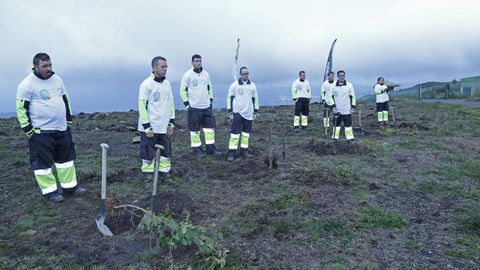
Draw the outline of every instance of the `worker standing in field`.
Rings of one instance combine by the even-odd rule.
[[[327,76],[328,76],[326,81],[322,83],[321,92],[321,101],[324,105],[324,117],[323,121],[324,127],[329,127],[330,125],[330,121],[329,115],[331,115],[334,102],[333,101],[332,92],[335,85],[336,84],[334,80],[335,73],[333,71],[329,71]]]
[[[379,77],[377,80],[377,84],[375,85],[374,90],[376,97],[376,105],[378,121],[379,125],[388,125],[389,103],[388,105],[389,99],[389,97],[388,92],[392,90],[393,88],[386,85],[383,77]]]
[[[52,171],[53,165],[55,165],[59,182],[64,194],[79,196],[86,193],[86,189],[78,186],[74,163],[75,155],[75,150],[69,125],[72,123],[72,114],[69,97],[62,79],[52,71],[52,61],[47,53],[37,53],[33,59],[33,71],[18,85],[17,92],[16,109],[17,117],[21,127],[28,137],[29,141],[30,164],[42,193],[49,201],[60,202],[65,199],[57,190],[57,181]]]
[[[254,83],[249,80],[249,71],[245,66],[240,69],[240,78],[231,84],[228,92],[227,103],[228,114],[231,121],[231,133],[229,142],[228,161],[234,161],[238,147],[240,141],[241,152],[240,153],[242,157],[247,158],[251,156],[248,151],[250,135],[252,128],[252,123],[258,115],[259,105],[257,89]]]
[[[292,98],[295,103],[294,127],[294,131],[298,134],[300,124],[301,122],[302,129],[306,129],[308,125],[309,107],[311,96],[311,90],[310,85],[308,80],[306,80],[306,75],[305,71],[299,71],[299,78],[292,83]]]
[[[198,160],[204,156],[202,148],[202,144],[200,136],[200,130],[203,129],[206,147],[206,154],[209,155],[219,156],[221,153],[215,149],[215,120],[212,107],[213,101],[213,97],[212,84],[208,73],[202,68],[202,58],[199,54],[192,55],[192,64],[193,68],[189,70],[183,75],[180,88],[180,95],[184,104],[187,109],[188,113],[187,119],[190,132],[191,146]]]
[[[353,144],[354,137],[353,133],[352,120],[352,110],[356,105],[356,100],[355,93],[353,85],[345,80],[345,72],[341,70],[337,72],[337,80],[333,89],[333,111],[335,115],[336,119],[333,135],[333,140],[338,140],[340,135],[341,123],[344,122],[345,134],[348,142]]]
[[[168,70],[167,60],[161,56],[157,56],[152,59],[151,64],[152,72],[141,84],[139,88],[138,108],[139,112],[138,129],[141,133],[140,152],[142,163],[141,169],[145,176],[150,179],[154,172],[154,159],[156,150],[155,145],[158,144],[165,148],[161,152],[159,164],[159,173],[160,179],[165,179],[171,168],[171,164],[170,160],[171,154],[171,137],[174,132],[174,127],[175,111],[172,91],[170,82],[166,78],[167,68]]]

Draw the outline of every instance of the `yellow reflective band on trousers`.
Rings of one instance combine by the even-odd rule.
[[[214,129],[208,128],[203,128],[203,130],[205,138],[205,144],[214,144],[215,142],[215,136]]]
[[[57,186],[55,177],[54,176],[51,168],[47,169],[44,169],[34,170],[34,172],[37,183],[39,186],[43,195],[53,192],[57,190]]]
[[[335,126],[333,127],[333,131],[332,138],[335,139],[339,139],[341,128],[341,126]]]
[[[389,112],[387,111],[383,111],[383,121],[388,121],[388,116]]]
[[[324,127],[329,127],[329,121],[330,123],[329,119],[330,118],[324,118]]]
[[[354,139],[353,130],[353,128],[351,127],[345,127],[345,133],[347,140],[349,140]]]
[[[232,134],[230,135],[229,146],[229,150],[236,150],[238,147],[239,140],[240,138],[240,134]]]
[[[383,112],[378,112],[377,114],[378,122],[382,122],[383,120]]]
[[[72,188],[76,186],[77,184],[76,172],[75,168],[74,163],[73,161],[67,161],[69,162],[61,163],[55,163],[56,169],[57,169],[58,179],[62,188]]]
[[[159,171],[164,173],[168,173],[170,171],[171,167],[171,165],[170,158],[165,157],[161,156],[160,158]]]
[[[300,116],[294,116],[294,127],[298,127],[300,124]]]
[[[190,134],[191,143],[191,147],[200,147],[201,145],[200,132],[198,131],[191,131]]]
[[[154,164],[153,160],[142,160],[142,162],[141,171],[145,173],[150,173],[154,172]]]
[[[241,148],[248,148],[249,142],[249,133],[242,132],[241,135]]]
[[[307,126],[308,124],[308,116],[302,115],[301,118],[301,125],[303,126]]]

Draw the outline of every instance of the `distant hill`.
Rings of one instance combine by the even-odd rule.
[[[16,115],[16,113],[14,112],[0,112],[0,118],[6,118],[15,117]]]

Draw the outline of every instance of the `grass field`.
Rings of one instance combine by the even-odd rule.
[[[255,158],[228,163],[224,158],[195,160],[189,148],[189,135],[184,111],[177,112],[177,126],[173,144],[173,168],[170,181],[159,184],[158,206],[179,221],[188,216],[192,223],[206,229],[208,235],[219,235],[218,244],[228,250],[227,269],[480,269],[480,109],[446,104],[420,103],[413,100],[396,98],[392,103],[397,117],[396,127],[377,128],[373,103],[362,104],[364,134],[355,129],[356,146],[349,146],[344,142],[334,146],[324,134],[321,122],[316,116],[320,105],[312,105],[310,129],[293,134],[293,108],[289,106],[261,108],[260,116],[254,123],[250,147]],[[137,112],[118,112],[105,114],[81,114],[75,118],[72,130],[77,152],[76,166],[80,184],[88,188],[88,194],[80,198],[67,197],[63,204],[47,203],[41,196],[28,163],[28,142],[15,119],[0,120],[0,223],[0,269],[168,269],[197,268],[196,247],[180,246],[171,252],[165,246],[159,246],[150,232],[135,229],[138,221],[127,212],[110,208],[106,223],[116,235],[104,239],[96,229],[95,221],[99,210],[101,143],[110,144],[108,186],[112,204],[132,204],[147,208],[152,181],[144,180],[140,173],[139,145],[130,143],[136,132],[127,127],[137,127]],[[228,143],[229,123],[224,110],[215,111],[217,122],[216,145],[225,152]],[[268,169],[269,143],[269,128],[272,133],[272,150],[276,168]],[[282,157],[282,140],[285,141],[286,159]]]

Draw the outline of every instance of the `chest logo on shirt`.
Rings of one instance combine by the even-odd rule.
[[[296,87],[297,91],[301,91],[303,87],[301,86],[303,85],[297,85]]]
[[[244,94],[244,90],[243,89],[239,89],[238,92],[239,95],[243,95]]]
[[[158,91],[153,92],[152,96],[153,102],[157,102],[166,101],[170,100],[170,94],[169,94],[165,92],[163,93],[157,90]]]
[[[153,94],[153,98],[154,102],[159,102],[161,97],[161,93],[159,91],[155,91]]]
[[[193,79],[192,81],[192,85],[195,87],[199,86],[198,85],[198,80],[197,79]]]
[[[39,93],[42,100],[50,100],[51,98],[50,91],[49,91],[45,89],[41,89]]]

